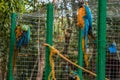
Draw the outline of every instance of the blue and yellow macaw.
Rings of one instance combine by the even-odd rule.
[[[29,43],[30,39],[30,27],[27,25],[21,25],[23,26],[18,25],[16,28],[15,32],[16,36],[16,43],[15,50],[13,56],[13,72],[14,74],[14,70],[16,63],[16,59],[18,55],[19,49],[21,46],[26,45]]]
[[[88,35],[91,34],[92,24],[92,14],[90,9],[88,5],[86,4],[85,6],[84,2],[82,2],[80,8],[78,10],[77,20],[77,24],[82,30],[82,48],[84,55],[84,60],[87,67],[89,63],[88,62],[88,53],[87,55],[88,51],[87,53],[88,45]]]
[[[30,27],[27,25],[23,25],[20,27],[19,25],[17,28],[15,32],[16,32],[16,40],[17,38],[16,48],[19,48],[23,45],[25,45],[29,43],[30,39]]]

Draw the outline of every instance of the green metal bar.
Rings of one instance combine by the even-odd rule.
[[[97,0],[99,1],[98,4],[98,29],[97,27],[98,31],[97,29],[98,33],[98,36],[97,34],[98,38],[98,44],[97,49],[98,47],[97,61],[97,80],[105,80],[105,70],[106,56],[106,2],[108,1],[104,0]]]
[[[53,5],[54,4],[51,3],[47,4],[47,30],[46,34],[47,32],[46,37],[46,43],[50,44],[51,46],[53,42],[52,43],[53,35],[53,18],[54,20],[53,13]],[[46,56],[45,60],[46,58],[45,62],[46,60],[45,69],[45,80],[48,80],[48,77],[51,71],[50,62],[49,60],[50,50],[47,46],[46,49],[46,54],[45,58]]]
[[[11,16],[11,23],[10,36],[10,45],[9,58],[8,69],[7,80],[15,80],[13,79],[12,68],[13,65],[12,62],[14,50],[14,45],[16,41],[15,36],[15,31],[14,33],[16,26],[16,19],[17,15],[14,13],[12,13]]]
[[[82,30],[80,28],[79,32],[79,36],[78,49],[78,65],[83,66],[83,57],[82,44]],[[78,74],[80,78],[80,80],[84,80],[83,79],[82,75],[83,76],[82,74],[82,70],[78,68]]]

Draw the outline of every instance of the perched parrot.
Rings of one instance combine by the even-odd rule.
[[[15,50],[13,56],[13,74],[14,72],[16,63],[16,59],[18,55],[19,51],[19,48],[24,45],[27,45],[30,40],[30,27],[26,25],[21,26],[19,25],[18,25],[15,31],[16,37],[16,45]]]
[[[19,48],[23,45],[27,45],[29,43],[30,39],[30,27],[28,25],[24,25],[21,27],[22,33],[22,34],[18,40],[17,37],[15,38],[17,39],[16,48]],[[15,32],[16,32],[16,31],[15,30]],[[16,34],[17,36],[17,33]]]
[[[77,24],[82,30],[82,49],[84,53],[84,60],[87,67],[88,65],[88,53],[87,55],[88,51],[87,53],[88,45],[88,37],[89,35],[92,36],[91,33],[92,35],[92,30],[91,32],[92,28],[92,14],[90,9],[88,5],[87,4],[85,5],[83,1],[79,3],[79,7],[80,7],[78,10],[77,20]]]

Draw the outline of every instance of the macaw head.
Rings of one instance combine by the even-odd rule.
[[[22,30],[24,31],[28,31],[29,27],[28,25],[22,25]]]
[[[78,5],[80,9],[84,4],[87,5],[88,5],[89,0],[79,0]]]
[[[78,6],[79,6],[80,9],[84,4],[84,0],[79,0]]]

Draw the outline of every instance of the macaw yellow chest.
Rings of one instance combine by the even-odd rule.
[[[82,29],[84,26],[84,18],[82,18],[86,15],[86,11],[84,7],[82,7],[78,9],[78,13],[77,17],[78,21],[77,19],[77,25],[81,27]]]

